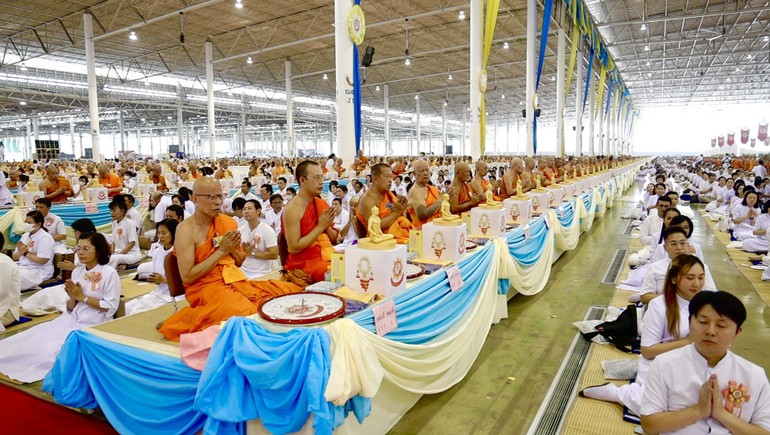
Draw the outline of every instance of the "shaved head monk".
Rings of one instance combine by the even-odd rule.
[[[297,165],[294,176],[300,186],[298,194],[286,204],[282,217],[281,232],[287,248],[282,257],[283,266],[287,279],[300,285],[307,285],[324,280],[324,276],[331,263],[331,255],[334,251],[331,241],[336,240],[338,235],[333,226],[334,212],[327,202],[318,197],[322,193],[324,176],[322,167],[314,161],[306,160]]]
[[[199,331],[235,316],[246,316],[256,313],[259,306],[266,299],[282,294],[300,292],[300,288],[292,283],[277,281],[248,281],[244,273],[239,268],[246,256],[241,246],[240,234],[234,219],[221,213],[223,198],[222,187],[218,180],[204,176],[194,182],[192,200],[196,206],[195,213],[177,226],[174,250],[178,260],[179,273],[186,289],[185,296],[190,306],[181,309],[166,320],[159,329],[167,340],[178,341],[181,334]]]
[[[421,229],[424,224],[440,216],[440,209],[442,202],[441,195],[438,189],[434,186],[429,184],[430,180],[430,172],[429,165],[426,161],[418,160],[413,165],[415,180],[414,184],[408,194],[412,224],[417,229]]]
[[[58,168],[52,164],[46,167],[46,177],[39,185],[39,189],[45,193],[45,198],[48,198],[52,203],[66,202],[68,197],[74,196],[74,191],[66,178],[60,176]]]
[[[496,194],[497,190],[500,185],[500,179],[491,183],[484,178],[487,174],[488,170],[488,164],[482,160],[478,160],[475,164],[475,169],[476,171],[470,183],[471,191],[475,194],[485,194],[487,187],[491,185],[493,194],[495,193],[494,199],[499,200],[500,198]],[[484,199],[481,204],[486,203]]]
[[[468,211],[482,202],[485,198],[484,193],[473,194],[468,184],[471,180],[470,166],[464,162],[460,162],[455,165],[455,176],[450,187],[449,195],[450,201],[450,209],[452,214],[459,214]]]
[[[356,212],[356,216],[364,228],[368,228],[368,220],[371,214],[372,207],[377,206],[379,210],[379,216],[381,220],[382,233],[394,235],[397,243],[407,243],[409,238],[409,231],[413,225],[403,216],[409,205],[408,199],[402,196],[398,197],[389,190],[393,176],[393,172],[387,164],[381,163],[375,165],[371,168],[372,186],[362,197]]]

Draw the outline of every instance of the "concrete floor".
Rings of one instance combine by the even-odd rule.
[[[620,218],[624,210],[633,204],[628,196],[618,200],[605,216],[595,221],[591,230],[583,234],[578,248],[564,254],[554,265],[549,283],[540,294],[529,297],[517,295],[508,304],[508,318],[492,328],[479,356],[466,378],[456,386],[440,394],[424,396],[389,433],[394,434],[523,434],[528,430],[576,332],[571,323],[582,319],[590,306],[606,306],[614,292],[614,286],[599,283],[617,248],[628,248],[629,236],[622,234],[628,221]],[[761,299],[753,286],[728,258],[722,244],[714,238],[700,214],[688,212],[695,224],[693,240],[700,244],[718,288],[738,295],[749,310],[748,319],[734,346],[735,352],[764,367],[770,367],[770,348],[753,343],[767,343],[770,336],[770,310]],[[636,188],[626,194],[639,196],[640,189]]]

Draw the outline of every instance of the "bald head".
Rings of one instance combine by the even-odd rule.
[[[414,163],[412,167],[414,172],[415,178],[415,182],[424,187],[427,185],[430,179],[430,172],[428,163],[425,161],[419,160]]]
[[[486,162],[482,160],[478,160],[475,164],[475,169],[477,174],[481,174],[482,176],[487,173],[488,169],[488,166]]]
[[[523,172],[524,165],[523,160],[517,157],[512,160],[511,164],[511,168],[514,172],[519,173]]]
[[[193,187],[193,194],[210,194],[209,190],[215,190],[218,186],[221,191],[221,185],[219,181],[214,178],[208,177],[201,177],[194,182]]]
[[[534,168],[535,166],[535,161],[532,157],[528,157],[525,159],[525,163],[526,169],[530,170]]]
[[[455,181],[459,180],[461,182],[467,183],[470,179],[470,166],[464,162],[460,162],[455,165]]]

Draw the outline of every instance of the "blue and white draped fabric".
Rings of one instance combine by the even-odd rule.
[[[635,182],[632,167],[614,170],[615,180],[599,184],[571,201],[547,211],[548,221],[542,216],[502,237],[498,237],[457,263],[465,286],[452,293],[444,270],[429,276],[394,297],[399,327],[382,337],[376,336],[371,308],[319,328],[297,328],[282,332],[271,332],[254,319],[234,317],[227,322],[211,351],[203,374],[188,367],[177,357],[109,341],[109,334],[93,329],[73,332],[67,339],[54,366],[44,381],[44,390],[52,393],[57,402],[79,408],[101,408],[112,425],[121,433],[242,433],[246,421],[257,419],[272,433],[288,433],[300,430],[312,415],[315,433],[329,434],[343,423],[350,410],[361,423],[371,411],[371,401],[384,382],[401,391],[424,394],[444,391],[464,378],[477,356],[492,324],[504,316],[505,296],[515,292],[533,296],[546,286],[556,250],[574,249],[580,233],[590,228],[599,208],[610,206],[613,199]]]

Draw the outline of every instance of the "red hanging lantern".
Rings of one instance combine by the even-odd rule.
[[[735,142],[735,133],[731,131],[727,133],[727,142],[728,146],[733,146]]]
[[[719,136],[718,139],[718,143],[719,147],[723,147],[725,142],[725,140],[724,136]]]
[[[765,141],[765,140],[768,136],[768,123],[766,120],[762,120],[759,124],[757,136],[757,139],[759,139],[759,141]]]
[[[741,130],[740,132],[741,136],[740,135],[740,140],[742,144],[746,144],[749,140],[749,136],[750,132],[749,128],[745,125]]]

